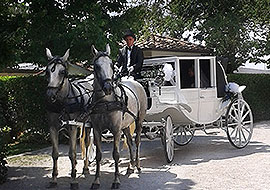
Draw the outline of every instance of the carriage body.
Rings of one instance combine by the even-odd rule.
[[[156,120],[170,114],[175,124],[185,124],[192,123],[205,124],[214,122],[221,116],[225,109],[221,107],[222,101],[222,96],[218,95],[218,86],[217,82],[224,87],[226,83],[225,75],[222,72],[223,78],[223,82],[217,81],[216,72],[216,60],[214,56],[201,57],[174,57],[150,59],[144,61],[144,66],[145,70],[157,67],[163,68],[166,63],[172,65],[173,73],[172,81],[165,81],[160,85],[155,85],[155,78],[150,78],[148,87],[149,93],[149,106],[147,112],[147,121]],[[190,68],[194,68],[194,83],[191,87],[188,81],[188,71]],[[201,79],[204,77],[207,81],[202,84]]]
[[[183,57],[170,57],[146,59],[144,62],[142,72],[143,79],[142,79],[148,98],[148,108],[146,118],[144,124],[146,135],[149,139],[153,139],[158,136],[161,136],[165,149],[167,161],[171,162],[173,158],[173,151],[174,143],[181,145],[185,145],[189,143],[193,137],[195,130],[219,127],[225,130],[231,143],[238,148],[242,148],[247,145],[252,135],[253,123],[252,113],[248,104],[243,99],[241,91],[245,88],[240,86],[235,92],[225,91],[225,87],[229,86],[225,72],[220,62],[217,61],[215,56],[185,56]],[[245,124],[248,128],[246,131]]]

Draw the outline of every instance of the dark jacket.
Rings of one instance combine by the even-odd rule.
[[[130,64],[130,66],[134,66],[134,70],[131,74],[136,78],[138,78],[141,76],[140,74],[143,63],[143,59],[144,59],[142,50],[138,47],[134,45],[131,51]],[[123,75],[127,75],[128,74],[127,65],[127,48],[126,46],[119,50],[119,52],[117,61],[117,65],[118,67],[122,66],[122,71],[121,71]]]

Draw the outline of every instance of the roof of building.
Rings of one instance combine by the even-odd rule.
[[[236,70],[232,72],[234,73],[241,74],[270,74],[270,69],[260,69],[252,68],[248,68],[241,66]]]
[[[136,42],[136,45],[143,49],[144,50],[152,50],[167,51],[186,52],[192,52],[207,53],[211,53],[212,51],[201,45],[199,45],[189,42],[175,38],[170,37],[166,36],[152,35],[145,39],[142,39]]]

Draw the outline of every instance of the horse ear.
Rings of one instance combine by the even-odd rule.
[[[108,43],[106,46],[106,51],[107,55],[110,55],[111,51],[110,46]]]
[[[48,60],[51,60],[53,57],[50,50],[47,48],[46,49],[46,53]]]
[[[69,53],[70,49],[68,49],[63,57],[62,56],[63,62],[66,62],[69,56]]]
[[[91,50],[94,56],[96,56],[98,52],[94,46],[93,44],[91,47]]]

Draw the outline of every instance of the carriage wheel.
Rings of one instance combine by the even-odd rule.
[[[144,133],[146,137],[150,140],[155,140],[153,139],[157,138],[159,130],[158,126],[149,126],[145,127]]]
[[[173,132],[174,128],[173,130],[173,125],[172,120],[170,116],[167,116],[165,124],[164,135],[164,145],[166,158],[168,163],[171,163],[173,161],[174,155],[174,147]]]
[[[182,125],[174,129],[174,141],[177,145],[182,146],[187,145],[193,138],[195,130],[193,129],[191,129],[191,125]]]
[[[94,143],[94,139],[93,128],[91,128],[90,137],[90,145],[88,149],[89,161],[91,163],[95,160],[96,156],[96,147]]]
[[[230,142],[233,146],[240,149],[240,148],[244,148],[249,142],[251,138],[253,131],[253,119],[252,112],[248,104],[242,99],[237,99],[233,100],[229,107],[227,111],[225,122],[225,126],[227,127],[227,135]]]

